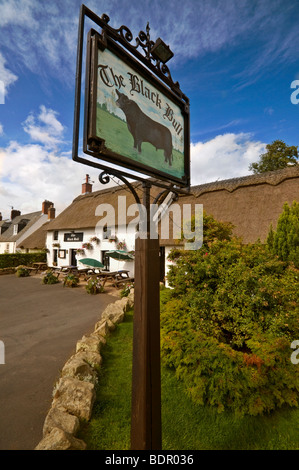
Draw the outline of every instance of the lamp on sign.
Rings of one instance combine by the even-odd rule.
[[[169,46],[165,44],[163,40],[160,38],[158,38],[155,43],[153,47],[151,49],[151,53],[154,58],[161,61],[164,64],[172,58],[174,54],[173,53],[169,47]]]

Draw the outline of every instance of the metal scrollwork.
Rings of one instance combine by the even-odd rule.
[[[155,60],[151,55],[151,50],[154,45],[154,42],[150,40],[150,35],[149,31],[150,31],[149,23],[148,21],[146,28],[146,34],[144,31],[140,31],[138,36],[136,39],[136,48],[141,47],[143,50],[148,61],[149,60]]]
[[[101,184],[107,184],[110,182],[111,176],[114,176],[121,180],[129,189],[133,195],[137,204],[141,204],[140,199],[132,184],[119,172],[117,170],[111,171],[110,170],[110,175],[106,170],[102,172],[101,172],[98,178]]]
[[[179,83],[173,81],[169,68],[152,55],[151,51],[155,43],[150,39],[150,27],[148,21],[146,28],[146,32],[140,31],[138,36],[135,40],[135,46],[132,42],[133,40],[133,35],[131,31],[127,26],[123,25],[118,29],[114,29],[108,24],[110,20],[109,16],[105,14],[101,16],[103,32],[108,34],[115,40],[124,44],[134,54],[144,59],[148,66],[154,70],[160,77],[164,79],[177,94],[181,95]],[[138,49],[142,49],[142,54]]]
[[[100,173],[99,177],[98,177],[101,184],[108,184],[110,182],[110,178],[109,174],[105,171],[101,172],[103,173]]]
[[[129,43],[133,40],[133,35],[129,28],[123,25],[117,30],[117,31],[123,39]]]

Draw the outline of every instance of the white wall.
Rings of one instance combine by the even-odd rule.
[[[0,254],[9,253],[15,253],[15,242],[1,242],[0,245]]]
[[[53,253],[54,249],[66,250],[66,258],[57,258],[57,266],[60,267],[71,265],[71,249],[82,249],[82,245],[85,243],[92,243],[92,249],[88,249],[84,248],[84,254],[78,254],[76,255],[78,267],[84,267],[84,265],[78,261],[84,258],[93,258],[102,261],[102,251],[117,249],[117,243],[118,242],[125,242],[127,251],[134,250],[135,242],[135,231],[130,227],[128,232],[125,227],[120,227],[116,232],[117,242],[112,242],[103,239],[103,233],[101,229],[95,231],[94,229],[83,229],[75,230],[75,233],[83,232],[83,240],[75,242],[64,242],[64,234],[72,232],[69,230],[60,230],[58,236],[58,240],[54,240],[54,231],[47,232],[47,237],[46,244],[49,251],[47,258],[49,266],[53,266]],[[115,271],[123,269],[129,270],[130,277],[134,277],[134,261],[120,261],[110,258],[110,271]],[[98,244],[89,240],[93,237],[97,237],[100,241]],[[55,248],[52,244],[56,244],[59,243],[60,247]]]
[[[59,258],[57,260],[57,266],[60,267],[71,265],[71,249],[81,249],[83,244],[89,242],[91,238],[96,236],[100,240],[99,244],[92,242],[93,250],[84,249],[84,254],[76,254],[78,268],[85,266],[78,260],[85,258],[94,258],[102,262],[102,251],[107,251],[117,249],[117,243],[118,242],[126,242],[126,251],[134,251],[135,247],[135,231],[134,227],[119,227],[114,231],[117,237],[117,242],[115,242],[111,242],[103,238],[103,234],[101,229],[84,229],[76,230],[74,233],[83,232],[83,241],[73,242],[64,242],[64,233],[70,233],[70,230],[59,230],[58,240],[53,240],[54,232],[52,231],[47,233],[47,248],[49,249],[48,258],[48,265],[53,267],[53,243],[60,243],[60,249],[67,250],[66,257],[65,259]],[[129,271],[129,276],[134,278],[134,261],[120,261],[110,258],[110,271],[116,271],[124,269]],[[177,248],[177,246],[167,246],[165,249],[165,264],[166,286],[167,284],[167,273],[172,262],[167,259],[168,255],[172,248]]]

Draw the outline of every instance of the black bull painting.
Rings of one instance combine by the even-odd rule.
[[[141,146],[143,142],[147,142],[153,145],[157,150],[160,149],[164,150],[165,161],[171,166],[172,164],[172,152],[173,148],[172,143],[172,136],[170,130],[165,126],[155,121],[145,114],[143,112],[135,101],[131,100],[124,94],[116,90],[118,97],[116,104],[124,113],[126,117],[127,126],[129,131],[132,135],[134,140],[134,148],[141,154]]]

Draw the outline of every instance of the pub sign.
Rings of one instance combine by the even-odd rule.
[[[83,152],[92,156],[126,168],[183,186],[188,186],[190,178],[189,171],[190,158],[189,153],[189,108],[183,100],[143,66],[130,54],[113,41],[91,29],[88,34],[87,45],[86,71],[85,108],[85,119]]]
[[[83,232],[72,232],[68,233],[65,233],[64,236],[64,241],[67,242],[74,242],[83,241]]]

